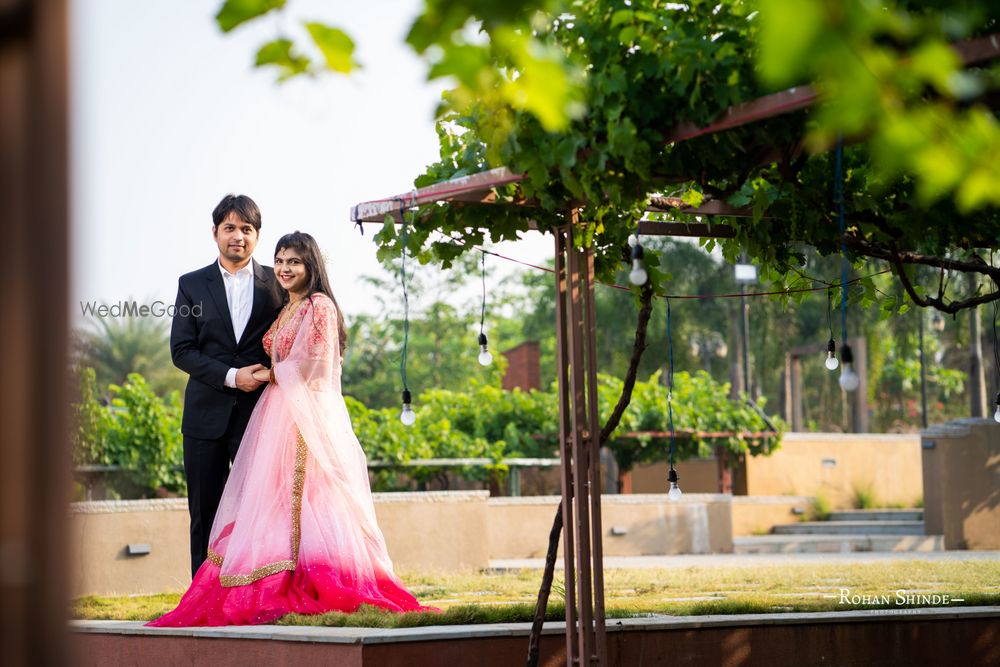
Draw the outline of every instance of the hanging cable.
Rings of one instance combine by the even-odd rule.
[[[843,184],[843,149],[842,138],[838,137],[835,156],[835,181],[834,186],[838,223],[842,246],[841,289],[841,328],[842,344],[846,345],[847,335],[847,315],[849,264],[846,240],[846,229],[844,207]]]
[[[998,340],[998,328],[997,321],[1000,316],[1000,302],[994,299],[993,306],[993,317],[992,322],[993,342],[994,364],[994,370],[997,377],[997,385],[998,391],[995,400],[995,407],[994,420],[1000,424],[1000,340]],[[997,282],[991,277],[991,281],[994,292],[997,291]],[[993,251],[991,249],[990,256],[990,266],[994,265]]]
[[[841,299],[841,354],[842,370],[839,380],[839,384],[843,390],[850,392],[857,390],[861,380],[853,368],[853,354],[850,346],[847,341],[847,314],[849,271],[850,264],[847,251],[843,185],[843,144],[842,137],[838,137],[835,158],[835,176],[834,191],[840,235],[842,242]]]
[[[408,316],[408,294],[406,280],[405,264],[408,238],[405,205],[404,200],[399,200],[400,210],[401,232],[400,236],[401,250],[400,279],[402,287],[404,312],[403,327],[403,343],[400,360],[400,374],[403,387],[402,396],[402,409],[400,415],[401,422],[407,426],[411,426],[416,421],[416,415],[412,408],[412,398],[408,386],[406,371],[407,362],[409,321]],[[415,190],[412,198],[415,205]]]
[[[676,435],[672,407],[674,384],[674,364],[671,325],[671,309],[670,300],[666,299],[666,331],[668,354],[667,382],[668,386],[667,402],[668,408],[668,423],[670,438],[668,457],[669,470],[668,475],[669,488],[668,493],[668,499],[672,501],[680,500],[682,493],[678,484],[678,476],[674,466],[676,451]]]
[[[488,349],[488,340],[484,330],[486,299],[486,281],[485,262],[486,252],[481,250],[481,269],[482,291],[481,319],[478,340],[480,351],[478,358],[478,362],[483,366],[489,366],[492,362],[493,358]]]

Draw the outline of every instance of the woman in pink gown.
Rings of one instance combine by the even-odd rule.
[[[290,300],[262,341],[273,365],[254,376],[269,382],[252,415],[230,473],[211,532],[209,554],[176,609],[147,624],[153,626],[205,626],[269,623],[288,613],[316,614],[331,611],[354,612],[362,603],[397,611],[425,610],[394,575],[381,531],[376,522],[365,455],[353,431],[341,390],[341,355],[346,338],[342,318],[332,294],[318,247],[311,235],[297,232],[281,237],[275,251],[275,272]]]

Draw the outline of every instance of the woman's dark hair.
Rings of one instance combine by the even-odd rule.
[[[249,197],[245,195],[239,195],[227,194],[217,205],[212,214],[213,224],[217,227],[223,222],[230,213],[235,213],[242,221],[251,225],[259,232],[261,227],[261,213],[255,202]]]
[[[333,301],[336,311],[340,353],[343,354],[347,344],[347,334],[342,313],[333,294],[327,274],[322,256],[317,243],[311,235],[297,231],[281,236],[276,245],[274,255],[286,249],[293,250],[298,254],[306,269],[306,297],[311,299],[314,294],[319,293],[325,294]],[[283,301],[287,302],[289,293],[283,292]]]

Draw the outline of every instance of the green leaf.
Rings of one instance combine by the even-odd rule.
[[[633,17],[633,11],[628,9],[623,9],[615,12],[612,16],[611,23],[611,27],[616,27],[621,24],[631,21]]]
[[[496,43],[516,61],[519,76],[505,83],[502,88],[502,95],[512,107],[525,110],[534,115],[546,130],[552,132],[564,130],[573,119],[582,116],[583,108],[578,99],[580,92],[575,82],[571,81],[564,65],[564,55],[560,50],[544,46],[532,37],[522,36],[509,28],[495,34]]]
[[[744,192],[737,192],[726,200],[727,202],[736,207],[743,207],[747,205],[751,202],[751,196]]]
[[[287,0],[226,0],[215,17],[217,23],[223,32],[229,32],[244,23],[276,9],[283,8]]]
[[[488,72],[491,65],[486,47],[477,45],[455,45],[447,48],[440,59],[429,69],[428,78],[432,79],[451,76],[467,87],[474,88],[478,85],[484,72]]]
[[[623,28],[619,33],[618,38],[624,45],[632,42],[638,34],[638,29],[634,26],[629,25]]]
[[[694,208],[700,207],[704,199],[704,194],[694,189],[689,189],[682,195],[682,201],[690,206]]]
[[[821,37],[825,25],[823,3],[818,0],[800,0],[791,4],[786,0],[760,0],[759,6],[760,34],[760,47],[759,60],[762,78],[776,85],[790,84],[808,64],[808,57],[816,40]]]
[[[262,46],[257,53],[255,63],[256,67],[276,66],[281,72],[279,80],[283,80],[308,71],[311,60],[304,56],[293,52],[293,43],[287,39],[277,39]]]
[[[354,42],[343,30],[315,22],[305,23],[305,25],[313,40],[323,55],[328,68],[336,72],[349,73],[358,66],[353,57],[355,46]]]

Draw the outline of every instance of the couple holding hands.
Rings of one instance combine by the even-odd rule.
[[[210,265],[180,277],[176,312],[189,312],[200,303],[200,316],[175,316],[170,333],[173,363],[190,376],[185,394],[182,430],[191,522],[191,560],[193,581],[176,609],[149,623],[153,626],[190,626],[270,623],[286,613],[354,612],[362,603],[398,611],[425,610],[395,576],[375,515],[364,453],[354,433],[341,390],[341,361],[347,338],[342,315],[334,297],[317,243],[311,235],[295,231],[278,239],[271,268],[252,260],[261,225],[260,211],[250,197],[227,195],[214,210],[212,232],[220,257]]]

